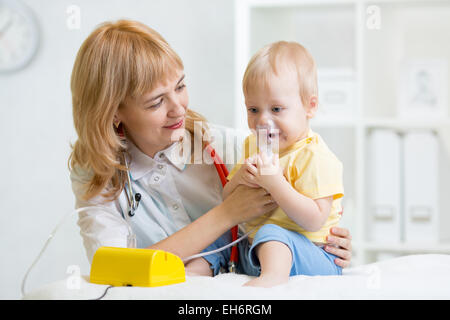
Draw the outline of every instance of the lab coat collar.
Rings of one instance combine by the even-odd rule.
[[[166,162],[168,162],[177,168],[178,170],[183,171],[190,156],[190,152],[183,153],[183,142],[180,141],[172,143],[169,147],[156,153],[153,158],[144,153],[130,141],[128,141],[128,151],[131,157],[130,170],[132,180],[138,180],[154,169],[159,164]],[[186,140],[186,134],[184,138]]]

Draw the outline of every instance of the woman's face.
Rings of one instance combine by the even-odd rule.
[[[127,137],[143,152],[152,158],[159,151],[163,150],[183,136],[185,127],[185,117],[188,104],[188,95],[185,83],[183,70],[178,70],[174,78],[168,79],[166,83],[160,83],[151,91],[141,96],[134,98],[130,97],[126,99],[118,110],[115,116],[115,122],[120,122],[123,124]]]

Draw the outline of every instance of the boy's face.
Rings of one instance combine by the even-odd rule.
[[[270,118],[274,122],[275,128],[279,130],[278,137],[272,137],[279,140],[279,149],[282,150],[307,136],[309,129],[308,119],[312,118],[317,106],[317,98],[313,96],[312,101],[308,106],[303,106],[300,95],[298,81],[296,73],[291,71],[281,71],[278,76],[272,73],[268,78],[266,86],[261,85],[251,88],[245,97],[248,117],[248,124],[250,129],[256,130],[257,126],[266,126]]]

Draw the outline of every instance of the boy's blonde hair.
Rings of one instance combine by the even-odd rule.
[[[311,97],[318,95],[317,74],[315,61],[306,48],[296,42],[279,41],[265,46],[258,51],[251,59],[246,69],[243,79],[243,89],[244,95],[248,94],[250,90],[262,85],[267,85],[268,77],[271,73],[278,75],[280,71],[286,68],[295,70],[297,74],[299,86],[299,92],[303,105],[308,104]]]
[[[122,190],[127,178],[127,173],[122,154],[128,149],[121,140],[113,125],[113,117],[126,97],[135,97],[146,93],[175,75],[176,71],[184,68],[181,59],[163,38],[154,30],[139,22],[127,20],[120,20],[116,22],[106,22],[95,29],[83,43],[78,52],[72,71],[71,84],[74,125],[79,138],[72,147],[72,152],[69,158],[69,169],[79,168],[85,170],[92,176],[85,186],[84,200],[88,200],[100,194],[109,200],[117,198]],[[188,108],[186,116],[186,128],[193,136],[195,120],[205,123],[205,118]],[[207,128],[206,123],[202,128]]]

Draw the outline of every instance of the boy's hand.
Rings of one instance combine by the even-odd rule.
[[[261,152],[248,160],[252,163],[255,162],[256,166],[248,169],[253,176],[253,183],[257,184],[265,189],[270,192],[271,189],[277,186],[280,182],[284,180],[283,171],[279,164],[279,159],[278,154],[274,154],[270,159],[265,153]]]
[[[252,157],[250,158],[245,160],[245,161],[240,168],[236,173],[232,179],[232,181],[236,179],[236,183],[246,185],[253,188],[259,188],[260,186],[256,183],[254,175],[253,175],[251,170],[255,168]]]

